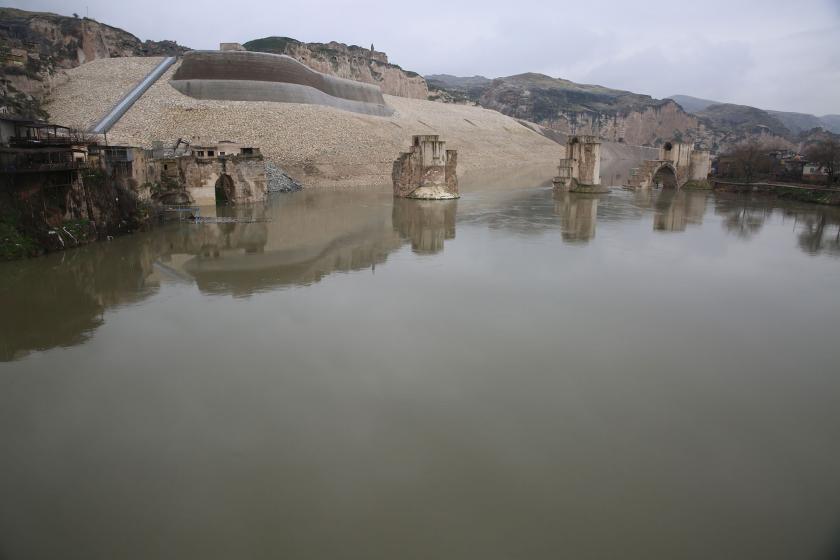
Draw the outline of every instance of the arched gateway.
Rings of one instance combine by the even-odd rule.
[[[217,203],[223,203],[225,204],[235,202],[236,199],[233,179],[227,174],[222,174],[220,175],[215,184],[215,198]]]
[[[652,186],[660,186],[665,188],[678,189],[677,170],[670,162],[662,162],[651,174],[651,180]]]
[[[640,167],[633,169],[625,186],[632,188],[647,188],[660,185],[665,188],[680,188],[690,180],[706,180],[710,167],[710,159],[709,152],[704,150],[695,150],[693,145],[673,142],[667,142],[660,148],[659,159],[645,160]]]

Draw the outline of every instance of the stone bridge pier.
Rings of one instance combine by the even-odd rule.
[[[641,166],[632,170],[625,186],[633,189],[648,188],[661,185],[665,188],[680,188],[689,181],[701,181],[706,179],[710,171],[711,159],[708,150],[695,149],[693,145],[689,144],[673,142],[667,142],[661,147],[658,159],[644,161]]]
[[[394,163],[392,171],[393,191],[396,197],[423,199],[455,199],[460,197],[456,170],[457,164],[457,150],[446,150],[444,141],[440,140],[438,135],[414,135],[412,141],[412,145],[408,152],[401,153]]]
[[[566,149],[566,159],[561,159],[557,175],[553,180],[555,190],[560,191],[592,193],[608,192],[608,188],[601,184],[600,171],[600,156],[601,140],[594,136],[572,136],[568,138]]]

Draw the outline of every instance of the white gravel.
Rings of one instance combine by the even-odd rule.
[[[268,160],[281,167],[306,187],[377,186],[389,184],[392,163],[401,151],[407,150],[413,134],[440,134],[449,149],[458,149],[459,175],[469,171],[555,164],[562,155],[560,146],[502,114],[481,108],[433,102],[385,95],[385,101],[397,111],[392,117],[375,117],[314,105],[262,102],[212,101],[193,99],[178,92],[168,84],[177,63],[133,106],[108,134],[109,142],[150,147],[154,140],[162,140],[167,146],[180,137],[201,142],[232,140],[259,147]],[[48,109],[54,121],[60,124],[90,123],[107,111],[119,97],[156,65],[160,58],[116,58],[95,61],[68,71],[68,81],[57,87]]]
[[[104,59],[95,60],[70,70],[64,70],[56,79],[48,100],[47,107],[51,121],[62,125],[85,130],[97,122],[127,93],[162,61],[164,57],[134,57],[132,58]]]

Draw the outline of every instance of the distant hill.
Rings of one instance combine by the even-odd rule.
[[[651,145],[673,138],[698,139],[698,120],[685,112],[675,103],[669,100],[658,100],[646,95],[594,85],[582,84],[537,73],[525,73],[517,75],[492,79],[481,76],[461,77],[443,74],[426,76],[431,91],[445,91],[449,96],[438,98],[458,102],[469,101],[516,118],[536,123],[564,134],[593,134],[609,140]]]
[[[776,111],[768,110],[767,113],[777,118],[794,134],[820,127],[829,130],[831,129],[821,118],[814,115],[801,113]]]
[[[825,128],[833,133],[840,134],[840,115],[831,114],[820,117],[821,122],[823,122]]]
[[[430,90],[436,90],[448,92],[453,102],[467,102],[478,103],[481,96],[486,88],[491,84],[492,80],[483,76],[461,77],[445,74],[426,75],[425,77]]]
[[[721,102],[694,97],[686,95],[672,95],[667,98],[671,99],[675,101],[688,113],[695,113],[703,110],[712,105],[722,104]]]
[[[776,118],[789,132],[793,136],[817,128],[823,128],[835,133],[840,133],[840,115],[828,115],[821,117],[810,114],[768,110],[764,110],[749,106],[729,104],[685,95],[673,95],[668,97],[677,102],[689,113],[699,114],[714,105],[726,105],[730,107],[725,111],[731,115],[735,112],[734,107],[743,107],[741,120],[748,120],[755,117],[756,113],[748,114],[752,109],[763,111],[769,115]]]
[[[740,135],[759,134],[765,132],[791,139],[794,135],[783,123],[778,117],[758,108],[747,106],[731,104],[717,104],[711,105],[695,114],[705,120],[713,129],[733,133]]]

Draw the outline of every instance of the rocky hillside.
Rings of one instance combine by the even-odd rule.
[[[768,133],[786,138],[792,136],[791,131],[783,124],[781,120],[766,111],[753,107],[731,104],[716,104],[696,113],[697,116],[707,121],[711,127],[717,130],[723,130],[742,135]]]
[[[482,94],[487,88],[491,84],[492,80],[483,76],[461,77],[445,74],[429,75],[425,77],[430,90],[430,99],[456,103],[477,104]]]
[[[607,140],[645,146],[656,146],[667,140],[701,142],[716,152],[747,138],[774,138],[792,145],[807,140],[815,128],[820,127],[833,132],[840,132],[840,116],[829,115],[821,117],[799,113],[767,111],[753,107],[723,103],[679,94],[661,101],[646,95],[594,85],[581,84],[536,73],[526,73],[491,80],[482,76],[462,77],[447,75],[430,75],[426,77],[431,91],[430,100],[459,103],[474,103],[522,120],[539,124],[545,130],[554,130],[566,134],[592,134]]]
[[[507,115],[536,123],[544,127],[565,133],[592,134],[608,140],[640,145],[655,145],[667,139],[706,140],[707,132],[697,118],[686,113],[671,100],[657,100],[645,95],[593,85],[585,85],[536,73],[527,73],[490,80],[482,77],[462,78],[444,75],[429,76],[428,81],[434,89],[447,91],[453,98],[476,102],[484,107],[497,110]]]
[[[0,59],[3,63],[2,80],[0,84],[0,111],[27,116],[45,116],[40,106],[40,101],[49,91],[52,80],[60,70],[72,68],[89,61],[103,58],[170,55],[183,53],[187,49],[171,41],[142,41],[127,31],[100,23],[92,19],[6,8],[0,8]]]
[[[672,95],[667,98],[671,99],[675,101],[688,113],[695,113],[703,110],[712,105],[721,104],[717,101],[711,100],[684,95]]]
[[[722,116],[727,120],[734,120],[739,123],[752,122],[756,124],[763,124],[771,128],[780,124],[787,130],[790,135],[789,139],[815,128],[823,128],[831,132],[840,133],[840,116],[836,115],[819,116],[803,113],[765,110],[749,106],[729,104],[685,95],[674,95],[669,97],[678,103],[685,111],[700,115],[711,109],[710,117],[714,119]],[[711,108],[714,106],[724,106],[721,108]]]
[[[399,66],[389,63],[387,55],[383,52],[374,50],[373,45],[369,49],[335,42],[325,43],[305,43],[286,37],[268,37],[249,41],[243,45],[247,50],[287,55],[318,71],[339,77],[377,85],[382,89],[384,94],[420,99],[427,99],[429,93],[425,78],[416,73],[404,70]]]

